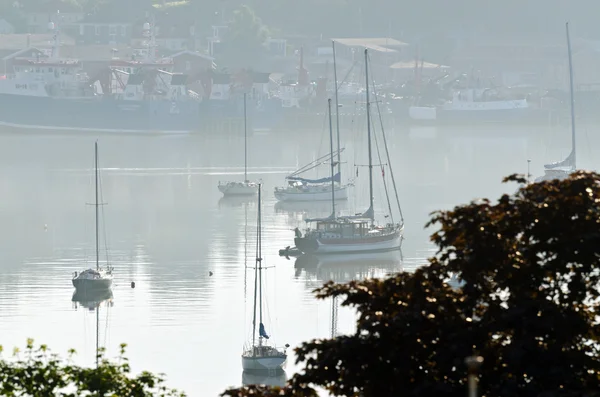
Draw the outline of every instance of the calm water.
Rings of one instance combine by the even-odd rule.
[[[247,382],[282,382],[242,376],[240,353],[251,332],[252,269],[255,245],[256,202],[222,199],[216,187],[219,180],[243,179],[243,136],[173,137],[99,137],[105,227],[109,257],[116,271],[113,305],[100,308],[100,341],[113,356],[120,343],[125,342],[134,368],[167,373],[169,385],[185,390],[191,396],[215,396],[227,387]],[[311,133],[255,133],[249,140],[250,179],[262,178],[265,186],[264,213],[264,252],[269,269],[266,273],[266,326],[279,346],[288,343],[293,347],[311,338],[331,335],[331,301],[316,301],[311,291],[325,280],[347,281],[355,278],[379,276],[398,269],[414,270],[434,252],[424,226],[431,211],[452,206],[481,196],[496,197],[517,187],[499,183],[503,175],[527,171],[527,159],[532,159],[531,172],[538,177],[544,162],[559,160],[568,154],[570,141],[568,128],[510,128],[447,129],[402,127],[387,133],[406,226],[402,256],[388,255],[326,263],[280,258],[277,250],[293,243],[293,227],[304,227],[303,217],[329,214],[329,205],[277,205],[271,190],[284,182],[285,174],[327,152],[328,136],[324,130]],[[80,364],[93,365],[95,343],[95,312],[72,305],[71,274],[91,264],[93,257],[94,208],[85,204],[93,201],[93,136],[37,134],[0,134],[0,241],[0,342],[7,348],[23,345],[29,336],[61,353],[75,347]],[[350,214],[367,208],[367,168],[359,168],[357,178],[355,164],[366,164],[366,140],[355,131],[345,131],[344,174],[357,179],[349,201],[340,210]],[[600,144],[591,127],[580,127],[578,160],[580,168],[598,168],[592,153]],[[338,309],[337,333],[352,332],[356,318],[352,310]],[[383,189],[376,183],[377,211],[384,209]],[[297,370],[292,356],[287,364],[287,377]],[[319,175],[329,172],[325,166]]]

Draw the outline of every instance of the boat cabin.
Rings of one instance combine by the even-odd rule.
[[[314,231],[330,238],[336,237],[341,238],[356,238],[369,236],[380,233],[380,230],[371,228],[371,220],[367,218],[349,219],[351,218],[336,218],[338,219],[324,220],[317,221]]]

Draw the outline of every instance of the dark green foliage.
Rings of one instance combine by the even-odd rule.
[[[184,394],[168,388],[164,385],[164,379],[162,375],[156,375],[148,372],[144,372],[136,376],[132,376],[128,360],[125,356],[125,345],[121,345],[121,352],[116,362],[107,359],[102,350],[98,353],[99,364],[97,368],[85,368],[72,364],[72,358],[75,352],[70,350],[67,361],[62,361],[56,354],[51,354],[45,345],[34,347],[33,340],[29,339],[25,351],[20,352],[16,349],[12,359],[0,358],[0,395],[12,397],[22,396],[45,397],[73,397],[86,395],[93,396],[148,397],[183,397]]]
[[[281,395],[289,396],[307,385],[319,386],[338,396],[464,396],[466,392],[465,357],[476,353],[486,359],[480,369],[480,395],[491,397],[514,396],[540,397],[579,396],[600,396],[600,363],[598,325],[600,271],[600,174],[579,172],[565,180],[526,185],[522,178],[513,175],[506,180],[523,184],[515,196],[503,195],[496,204],[483,200],[433,214],[430,224],[440,229],[431,236],[439,251],[429,265],[412,273],[395,274],[383,280],[374,279],[340,285],[329,283],[315,292],[319,298],[341,297],[345,306],[355,307],[359,313],[356,333],[331,340],[315,340],[301,345],[296,351],[297,361],[304,363],[304,370],[293,377]],[[227,396],[274,395],[242,388],[228,392]],[[464,283],[461,289],[451,289],[445,281],[457,274]]]
[[[229,27],[223,39],[223,52],[219,57],[219,61],[233,69],[250,67],[259,69],[266,53],[265,43],[269,35],[268,31],[266,27],[250,7],[243,5],[234,11],[231,19],[228,25]]]

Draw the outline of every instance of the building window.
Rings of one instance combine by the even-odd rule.
[[[97,25],[95,27],[95,32],[96,36],[100,36],[101,34],[101,26]]]
[[[113,36],[117,34],[117,27],[114,25],[109,25],[109,35]]]
[[[186,71],[190,71],[192,67],[191,63],[190,61],[186,61],[185,64],[185,69]]]
[[[79,32],[82,37],[85,33],[85,26],[82,24],[80,24],[79,27]]]
[[[126,30],[127,32],[126,25],[121,25],[121,36],[125,37],[126,35]]]

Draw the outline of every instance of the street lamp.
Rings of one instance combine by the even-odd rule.
[[[477,372],[479,368],[483,362],[483,357],[479,356],[470,356],[465,359],[465,364],[467,365],[468,373],[468,397],[477,397]]]

